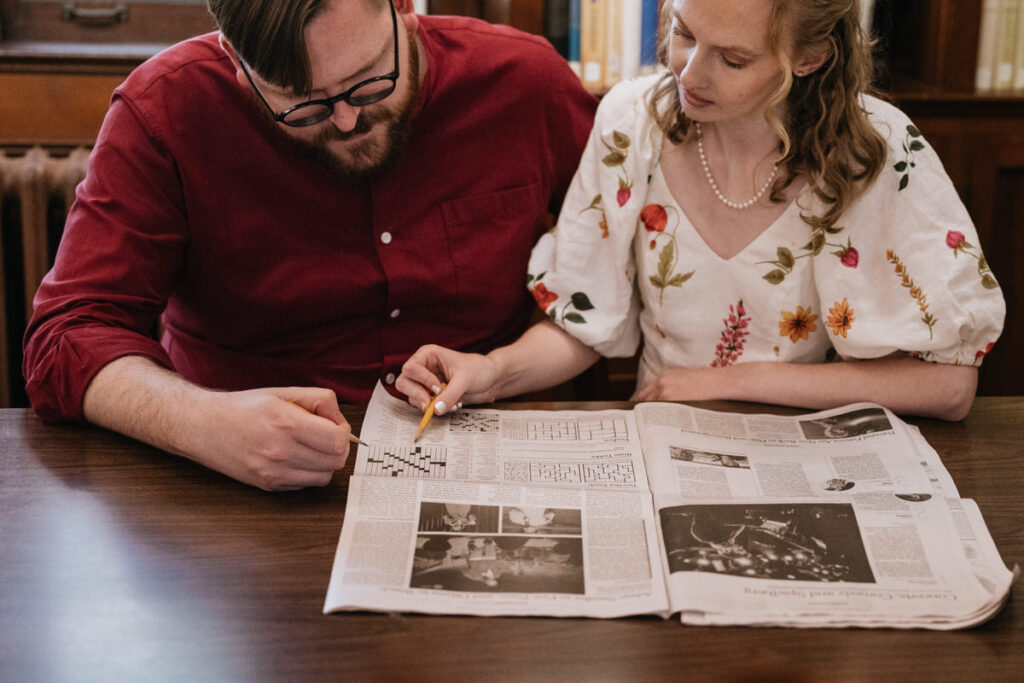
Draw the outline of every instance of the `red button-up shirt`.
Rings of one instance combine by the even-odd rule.
[[[473,20],[423,16],[418,29],[429,67],[405,151],[398,165],[384,177],[345,183],[282,143],[243,87],[213,34],[172,47],[141,66],[116,91],[65,230],[55,264],[36,294],[34,316],[26,335],[24,368],[31,404],[44,419],[81,419],[82,398],[89,382],[104,365],[124,355],[145,355],[203,386],[228,390],[285,385],[325,386],[336,391],[342,401],[364,402],[379,379],[393,379],[408,356],[425,342],[482,352],[513,340],[522,332],[534,308],[524,285],[528,256],[550,210],[559,206],[589,132],[596,103],[545,40]],[[160,343],[150,335],[161,312],[164,332]]]

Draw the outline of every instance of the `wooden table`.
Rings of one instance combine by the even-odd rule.
[[[637,680],[815,681],[850,680],[1024,680],[1024,597],[1018,584],[1003,612],[981,627],[958,632],[696,628],[649,616],[611,620],[576,619],[435,617],[398,614],[321,614],[342,518],[351,463],[327,488],[285,494],[260,492],[185,461],[91,426],[45,426],[26,409],[0,411],[0,681],[258,681],[347,680],[402,681]],[[941,455],[964,497],[975,497],[1007,565],[1024,564],[1024,398],[979,398],[969,418],[958,424],[914,419]],[[763,412],[766,407],[712,402],[701,407]],[[358,430],[363,409],[349,406],[345,412]],[[524,407],[583,407],[579,404],[518,404]],[[619,407],[623,404],[589,404],[593,407]]]

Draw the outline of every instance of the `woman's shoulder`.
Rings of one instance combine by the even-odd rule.
[[[866,94],[861,97],[861,104],[870,121],[877,131],[888,141],[896,139],[901,139],[909,128],[916,129],[908,115],[892,103],[878,97]]]
[[[617,82],[601,99],[598,111],[598,118],[605,121],[645,118],[647,110],[646,103],[648,94],[655,85],[661,72]]]

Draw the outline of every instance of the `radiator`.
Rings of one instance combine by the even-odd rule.
[[[0,152],[0,278],[4,284],[0,303],[0,408],[23,403],[23,382],[20,368],[21,340],[25,326],[32,312],[32,300],[38,286],[51,264],[52,255],[59,240],[66,213],[74,198],[75,188],[86,174],[89,152],[84,147],[62,154],[52,154],[40,147],[33,147],[23,154]]]

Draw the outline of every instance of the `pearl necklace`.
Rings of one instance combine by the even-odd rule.
[[[694,122],[697,133],[697,139],[698,151],[703,170],[711,188],[718,200],[730,208],[742,210],[748,208],[756,203],[763,195],[767,190],[775,177],[778,169],[778,163],[774,164],[772,172],[766,181],[750,200],[742,202],[734,202],[726,198],[720,190],[712,175],[707,161],[703,143],[703,134],[700,122]]]

